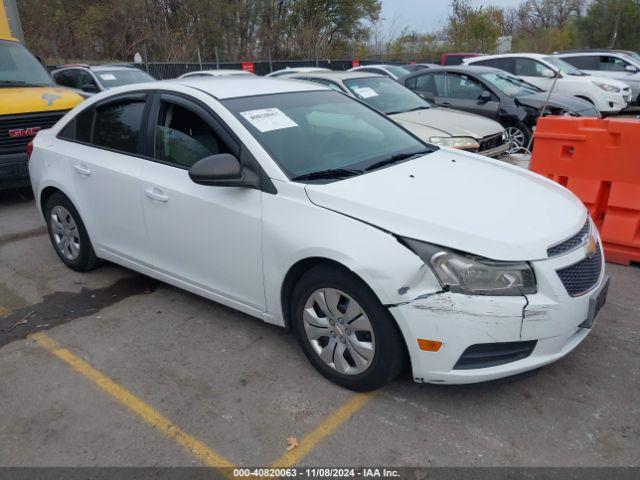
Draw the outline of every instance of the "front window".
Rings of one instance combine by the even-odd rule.
[[[152,76],[140,70],[131,68],[133,69],[119,70],[100,70],[95,72],[99,80],[105,88],[110,88],[124,85],[156,81]]]
[[[599,56],[599,62],[600,66],[599,70],[603,71],[624,72],[626,71],[626,67],[630,65],[629,63],[619,58],[612,56]]]
[[[386,114],[390,114],[429,108],[431,105],[413,92],[395,81],[385,77],[366,77],[346,80],[342,81],[352,93],[356,97]]]
[[[270,153],[286,174],[292,178],[312,173],[334,169],[350,169],[361,171],[395,155],[401,155],[424,151],[429,147],[384,116],[344,95],[330,91],[299,92],[230,99],[223,102],[226,106]]]
[[[513,97],[541,92],[542,90],[514,76],[503,73],[499,73],[485,73],[481,75],[482,78],[508,96]]]
[[[47,71],[29,51],[23,46],[17,42],[0,40],[0,87],[27,86],[49,86],[53,85],[53,81]]]
[[[189,168],[205,157],[230,152],[224,143],[201,117],[189,109],[173,103],[162,101],[155,133],[155,157],[160,160],[184,168]]]
[[[544,60],[552,65],[563,73],[568,75],[575,76],[582,76],[586,75],[586,74],[560,58],[556,57],[549,56],[544,58]]]

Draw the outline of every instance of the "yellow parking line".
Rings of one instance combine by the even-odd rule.
[[[202,442],[182,430],[167,418],[123,387],[91,366],[88,362],[74,354],[68,349],[61,347],[59,343],[44,333],[40,332],[29,336],[45,349],[63,361],[79,373],[91,381],[102,390],[127,408],[154,428],[160,431],[169,438],[186,449],[206,466],[217,468],[225,468],[234,467],[234,464],[221,455],[215,452]],[[227,470],[222,472],[225,476],[232,477],[231,472]]]
[[[300,441],[298,447],[287,452],[272,464],[275,467],[290,467],[297,466],[301,460],[305,457],[326,437],[332,434],[335,430],[366,405],[370,401],[377,396],[377,392],[355,394],[349,401],[333,412],[317,427]]]

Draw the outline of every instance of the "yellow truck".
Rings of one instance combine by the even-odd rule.
[[[20,42],[12,32],[10,18],[5,1],[0,0],[0,189],[28,185],[29,179],[27,164],[28,159],[26,149],[27,145],[39,130],[49,128],[55,124],[65,113],[84,99],[72,90],[56,86],[46,69]]]

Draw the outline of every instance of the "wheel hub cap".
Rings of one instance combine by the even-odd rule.
[[[336,289],[326,288],[315,291],[307,300],[303,314],[303,323],[306,336],[311,346],[322,361],[335,370],[343,374],[354,375],[362,373],[370,366],[375,354],[375,338],[372,325],[364,311],[356,301],[346,294]]]
[[[56,247],[61,254],[69,260],[76,260],[80,252],[80,241],[79,232],[75,221],[69,211],[64,206],[57,206],[52,209],[51,216],[51,224],[52,236]]]

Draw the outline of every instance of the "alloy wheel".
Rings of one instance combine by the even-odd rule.
[[[339,290],[331,288],[325,288],[314,291],[307,300],[303,313],[303,324],[307,339],[319,358],[327,365],[341,374],[350,375],[357,375],[367,370],[373,361],[375,350],[375,336],[371,322],[362,308],[355,300],[345,293]]]
[[[68,260],[73,261],[77,259],[80,252],[80,235],[76,223],[71,214],[65,207],[58,205],[52,209],[50,218],[52,234],[56,247],[61,254]]]
[[[526,147],[525,141],[526,137],[525,133],[520,129],[516,127],[507,127],[506,130],[507,136],[509,143],[509,150],[511,150],[519,148]]]

